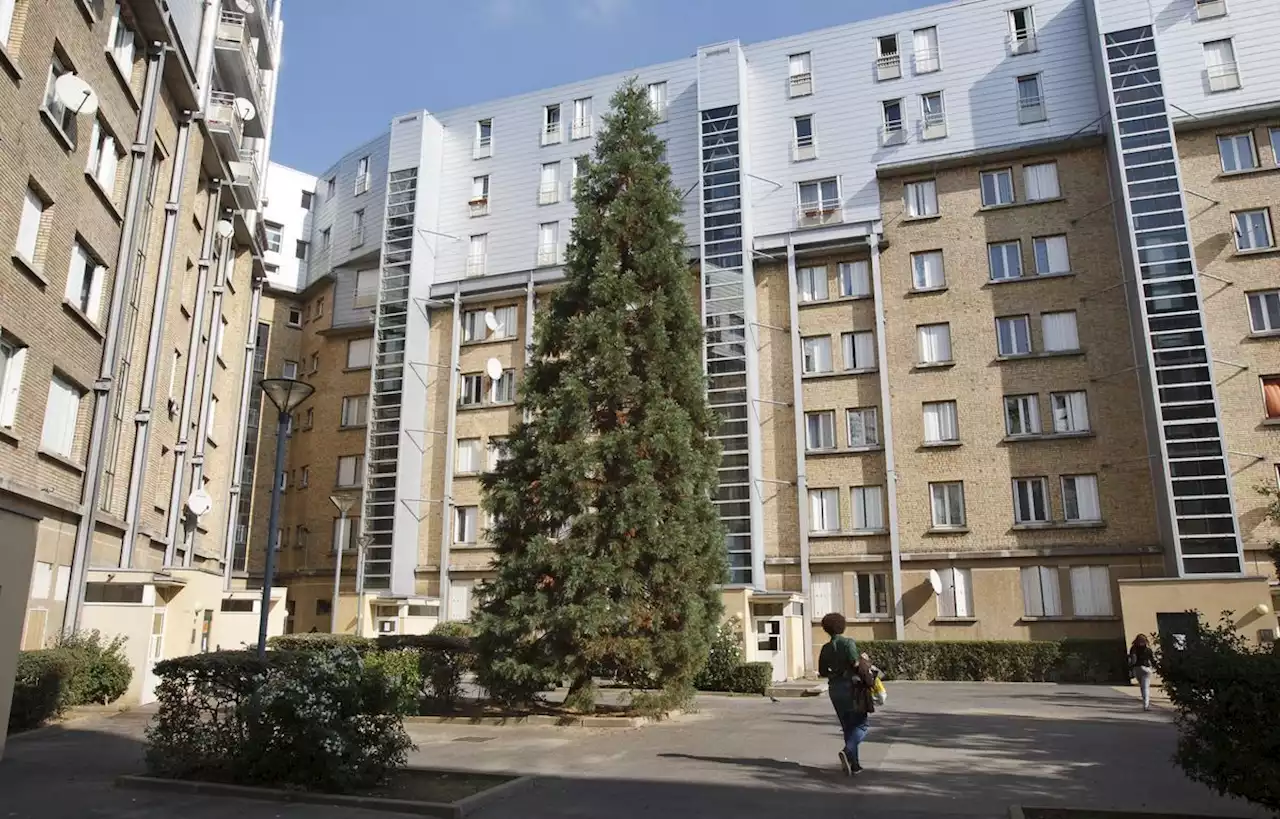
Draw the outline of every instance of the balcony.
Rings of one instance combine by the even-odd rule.
[[[657,122],[663,122],[667,121],[669,114],[669,103],[665,100],[650,100],[650,107],[654,114]]]
[[[817,151],[815,138],[811,135],[804,137],[797,137],[793,145],[792,154],[793,161],[797,162],[802,161],[811,160],[817,157]]]
[[[536,266],[541,267],[548,267],[563,264],[562,255],[559,247],[552,245],[543,245],[538,248],[536,260]]]
[[[921,138],[927,140],[938,139],[947,136],[947,126],[945,113],[926,113],[923,118],[921,125]]]
[[[811,95],[813,91],[812,73],[807,71],[790,75],[789,86],[789,93],[790,97],[797,97]]]
[[[885,147],[905,144],[907,140],[907,134],[903,121],[898,120],[888,122],[882,127],[881,138],[881,144]]]
[[[940,53],[938,49],[918,49],[914,55],[914,73],[918,75],[936,72],[940,70]]]
[[[577,140],[589,138],[593,135],[593,118],[589,116],[584,118],[578,119],[573,122],[571,137],[573,140]]]
[[[843,223],[842,205],[840,199],[827,199],[817,202],[810,202],[802,203],[797,212],[797,227],[816,227]]]
[[[481,159],[491,157],[493,152],[493,144],[491,136],[482,136],[477,138],[473,147],[473,159]]]
[[[1198,20],[1206,20],[1226,16],[1227,9],[1225,0],[1196,0],[1196,12]]]
[[[239,158],[245,134],[244,123],[236,106],[236,95],[225,91],[215,90],[210,95],[206,115],[206,122],[222,156]]]
[[[249,32],[245,15],[237,12],[223,11],[220,16],[215,38],[215,56],[219,89],[246,99],[256,108],[256,116],[245,122],[245,135],[260,138],[265,137],[264,122],[266,118],[264,108],[264,95],[262,89],[262,78],[257,58],[255,46]]]
[[[471,256],[466,259],[466,275],[469,277],[485,275],[487,265],[485,256]]]
[[[1028,54],[1038,51],[1038,43],[1035,28],[1016,29],[1008,38],[1009,53],[1013,56]]]
[[[1241,84],[1237,65],[1234,62],[1210,67],[1206,72],[1209,92],[1220,92],[1234,90],[1240,88]]]
[[[239,159],[229,162],[232,190],[238,206],[247,210],[256,209],[259,205],[259,194],[261,190],[259,170],[258,165],[259,159],[257,150],[240,150]]]
[[[902,75],[900,55],[895,53],[879,57],[875,62],[876,77],[878,81],[883,81],[900,78]]]
[[[487,196],[472,198],[468,203],[469,213],[471,217],[480,217],[488,215],[490,211],[490,202]]]
[[[557,181],[549,183],[544,183],[540,185],[538,196],[538,205],[544,205],[554,204],[560,202],[560,187]]]
[[[1020,124],[1025,124],[1043,121],[1047,119],[1043,97],[1038,95],[1020,97],[1018,107],[1018,118]]]
[[[562,143],[563,137],[563,131],[560,121],[545,123],[542,133],[541,140],[541,144],[545,146]]]

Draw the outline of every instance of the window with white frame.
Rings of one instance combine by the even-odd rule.
[[[299,307],[289,307],[287,314],[287,326],[297,328],[301,327],[303,320],[303,310]]]
[[[1039,74],[1017,77],[1018,110],[1019,122],[1024,123],[1038,122],[1046,119],[1044,101],[1041,88],[1041,79]]]
[[[546,145],[558,143],[562,141],[562,120],[560,103],[544,106],[543,113],[543,128],[542,143]]]
[[[1236,249],[1242,252],[1274,248],[1274,242],[1268,209],[1263,209],[1235,212],[1233,216],[1235,227]]]
[[[843,575],[838,573],[816,574],[811,577],[810,584],[810,615],[812,620],[817,620],[829,613],[843,611]]]
[[[355,248],[364,244],[365,238],[365,211],[362,209],[358,209],[352,212],[351,239],[351,247]]]
[[[1280,167],[1280,127],[1273,127],[1269,129],[1269,139],[1271,146],[1273,159],[1276,165]]]
[[[65,291],[65,299],[96,324],[101,322],[102,292],[107,268],[98,262],[91,252],[78,238],[73,244]]]
[[[90,150],[86,172],[102,189],[111,201],[115,201],[117,190],[117,173],[120,160],[124,155],[114,136],[106,126],[102,118],[98,117],[94,120],[90,144]],[[270,251],[271,232],[268,224],[268,248]],[[278,250],[278,235],[275,250]]]
[[[460,378],[458,402],[460,406],[477,406],[483,402],[483,384],[484,376],[480,374],[463,374]]]
[[[938,617],[943,618],[973,618],[972,584],[971,569],[948,567],[939,571],[942,588],[938,598]]]
[[[1003,281],[1021,278],[1022,272],[1021,241],[993,242],[988,245],[989,274],[992,281]]]
[[[833,371],[831,340],[830,336],[816,336],[802,339],[802,351],[803,355],[802,372],[806,374],[828,373]]]
[[[1005,396],[1005,410],[1006,432],[1008,436],[1024,436],[1037,435],[1041,433],[1041,423],[1038,400],[1038,396],[1034,394]]]
[[[1023,166],[1024,180],[1024,192],[1027,200],[1031,202],[1052,200],[1060,197],[1061,193],[1056,162],[1047,162]]]
[[[43,424],[40,449],[44,451],[67,458],[73,457],[80,406],[84,393],[80,388],[60,375],[54,374],[51,378]]]
[[[337,464],[337,485],[341,487],[352,487],[357,486],[364,480],[364,455],[359,455],[339,456]]]
[[[811,217],[824,215],[840,208],[840,199],[838,181],[835,177],[821,180],[808,181],[799,183],[798,190],[800,207],[805,216]]]
[[[557,221],[539,224],[538,238],[537,263],[541,266],[556,265],[559,261],[559,226]]]
[[[1080,350],[1080,345],[1077,324],[1077,315],[1075,311],[1060,311],[1041,314],[1043,347],[1045,352],[1068,352]]]
[[[1280,332],[1280,289],[1249,293],[1247,299],[1250,314],[1251,330],[1254,334]]]
[[[827,266],[819,266],[817,267],[802,267],[797,270],[797,278],[799,301],[803,303],[821,301],[825,301],[829,298]]]
[[[486,268],[487,248],[487,234],[470,235],[467,260],[467,275],[474,275],[483,274]]]
[[[888,577],[886,573],[880,572],[857,572],[855,576],[856,604],[856,617],[880,617],[889,615],[888,586]]]
[[[110,54],[121,73],[127,79],[132,77],[134,60],[136,51],[136,36],[134,32],[122,18],[122,5],[117,4],[110,22],[108,42]]]
[[[487,470],[491,472],[495,471],[500,463],[508,457],[506,450],[508,438],[505,436],[490,436],[488,440],[487,449]]]
[[[1219,136],[1217,140],[1222,170],[1226,173],[1255,169],[1260,165],[1254,141],[1254,136],[1251,131],[1239,134]]]
[[[839,490],[831,488],[809,490],[810,517],[809,524],[810,531],[814,533],[832,533],[840,531],[839,498]]]
[[[936,181],[931,179],[907,183],[904,187],[904,193],[907,215],[911,218],[925,218],[939,215],[939,208]]]
[[[1091,616],[1108,617],[1114,614],[1112,591],[1109,568],[1105,566],[1077,566],[1071,568],[1070,574],[1073,609],[1075,616]]]
[[[878,410],[874,406],[865,408],[854,408],[847,410],[846,419],[848,445],[853,448],[862,447],[873,447],[879,445]]]
[[[980,172],[981,202],[983,207],[989,207],[1012,204],[1015,200],[1012,169],[1006,168],[995,170]]]
[[[875,62],[876,77],[878,81],[885,81],[902,77],[901,56],[899,50],[898,36],[896,33],[877,37],[877,58]]]
[[[857,531],[877,531],[885,529],[884,500],[884,491],[881,485],[851,487],[851,501],[853,520],[853,529]]]
[[[838,267],[838,277],[841,297],[854,298],[869,297],[872,291],[869,261],[860,260],[852,262],[839,262]]]
[[[515,374],[514,370],[509,369],[504,371],[498,379],[491,382],[491,403],[507,403],[514,402],[516,398],[515,381]]]
[[[940,69],[940,57],[936,26],[913,30],[914,62],[914,74],[923,74],[935,72]]]
[[[1032,352],[1029,316],[1023,316],[1001,317],[996,319],[998,343],[998,353],[1002,356],[1015,356],[1028,355]]]
[[[806,426],[806,448],[811,451],[820,450],[830,450],[836,448],[835,430],[835,411],[827,411],[809,412],[805,414]]]
[[[813,116],[809,115],[794,116],[793,123],[794,133],[793,158],[798,161],[816,158],[816,146]]]
[[[360,518],[356,516],[334,517],[333,522],[331,547],[334,553],[349,551],[356,545],[354,538],[360,530],[359,524]]]
[[[471,197],[469,204],[471,216],[480,216],[487,215],[489,208],[490,176],[486,174],[473,177]]]
[[[590,163],[590,157],[586,155],[575,157],[571,165],[571,176],[569,192],[570,198],[574,198],[577,185],[579,179],[585,176],[589,169]]]
[[[465,343],[484,340],[487,333],[487,327],[484,321],[485,310],[470,310],[462,313],[460,317],[461,331],[461,341]]]
[[[1208,88],[1211,93],[1238,89],[1241,85],[1232,39],[1228,38],[1203,43],[1203,50]]]
[[[299,365],[297,361],[285,360],[282,365],[281,377],[288,379],[297,379],[299,372]],[[169,397],[173,397],[177,373],[178,368],[180,364],[182,356],[180,350],[175,350],[171,368]]]
[[[919,363],[927,365],[948,363],[952,361],[952,349],[949,323],[918,325]]]
[[[959,441],[957,403],[953,401],[924,402],[923,410],[924,443],[931,444],[955,443]]]
[[[518,308],[514,305],[505,305],[507,306],[496,307],[491,310],[495,326],[490,337],[496,340],[514,338],[517,332],[518,320]]]
[[[377,305],[379,289],[379,272],[377,268],[356,271],[355,277],[355,289],[353,301],[355,308],[370,307]]]
[[[1096,475],[1074,475],[1062,477],[1062,487],[1064,511],[1064,519],[1069,522],[1097,522],[1102,520]]]
[[[1057,617],[1062,615],[1061,595],[1058,569],[1054,567],[1031,566],[1021,568],[1021,580],[1024,602],[1024,616],[1029,617]]]
[[[493,123],[492,119],[482,119],[477,121],[475,133],[475,142],[473,150],[473,155],[477,158],[487,157],[492,155],[493,145]]]
[[[794,97],[807,95],[812,93],[813,89],[812,62],[810,52],[789,55],[788,60],[789,82],[790,96]]]
[[[295,244],[295,258],[301,261],[306,261],[309,254],[309,242],[302,240],[298,240]]]
[[[876,368],[876,346],[874,333],[870,331],[842,333],[841,342],[845,370],[867,370]]]
[[[483,454],[481,438],[459,438],[456,445],[455,464],[455,473],[464,475],[479,473],[484,462],[482,458]]]
[[[965,515],[963,486],[962,482],[934,482],[929,484],[932,516],[932,523],[935,528],[947,528],[964,527],[966,519]]]
[[[593,108],[592,97],[574,99],[573,110],[572,139],[584,139],[593,135]]]
[[[1042,477],[1013,479],[1013,499],[1015,524],[1045,523],[1049,521],[1048,480]]]
[[[340,423],[342,427],[359,427],[367,425],[367,418],[369,402],[369,396],[367,395],[344,396],[342,400]]]
[[[16,9],[16,0],[0,0],[0,47],[4,47],[11,51],[13,50],[14,43],[10,38],[13,29],[13,25]]]
[[[268,252],[278,253],[281,247],[283,236],[283,226],[274,223],[264,222],[267,242],[265,250]]]
[[[27,347],[8,336],[0,336],[0,428],[12,428],[16,420],[16,412],[20,398],[27,351]]]
[[[357,339],[350,339],[347,344],[347,352],[346,369],[361,369],[370,367],[372,359],[372,345],[374,340],[370,337]]]
[[[882,114],[883,136],[885,144],[893,144],[902,140],[905,135],[905,121],[903,115],[903,107],[902,98],[882,101]]]
[[[922,139],[934,139],[946,136],[947,132],[945,107],[943,91],[924,93],[920,96],[922,123]]]
[[[368,155],[359,159],[357,163],[356,177],[354,183],[354,195],[359,196],[369,191],[371,187],[371,159]]]
[[[911,253],[913,284],[913,290],[921,291],[941,289],[946,285],[943,261],[943,252],[939,250]]]
[[[479,507],[475,506],[459,506],[455,508],[454,532],[453,542],[457,544],[470,545],[477,543],[478,537]]]
[[[330,250],[332,243],[332,228],[324,228],[321,232],[321,244],[322,250],[326,251],[326,252]]]
[[[1032,6],[1011,9],[1009,13],[1010,42],[1012,53],[1016,55],[1036,51],[1036,31]]]
[[[560,162],[543,163],[541,167],[538,201],[540,205],[554,204],[560,201]]]
[[[648,83],[647,88],[647,96],[650,107],[659,121],[665,120],[667,116],[668,102],[668,86],[666,81]]]
[[[42,195],[32,187],[28,186],[23,202],[15,249],[15,253],[31,268],[37,268],[40,261],[37,257],[40,245],[40,239],[45,230],[45,214],[48,204]]]
[[[1070,273],[1070,265],[1067,240],[1065,235],[1036,237],[1033,241],[1036,269],[1036,275],[1043,276]]]
[[[1088,432],[1090,428],[1087,395],[1085,391],[1051,393],[1051,408],[1053,420],[1053,428],[1055,433],[1066,434]]]
[[[207,408],[207,439],[213,442],[216,438],[216,429],[217,413],[219,402],[217,396],[211,396],[209,404]]]

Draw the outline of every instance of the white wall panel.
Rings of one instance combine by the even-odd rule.
[[[317,179],[312,221],[312,239],[308,269],[308,284],[342,266],[362,267],[370,255],[378,252],[382,234],[390,141],[389,135],[384,134],[350,152]],[[357,172],[360,158],[370,157],[370,186],[366,192],[355,195]],[[352,248],[353,212],[364,209],[364,243]],[[330,250],[324,250],[321,237],[325,228],[331,231]],[[330,179],[334,184],[334,196],[328,194]]]

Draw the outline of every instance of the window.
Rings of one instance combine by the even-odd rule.
[[[959,442],[957,408],[955,401],[942,401],[923,403],[924,440],[926,444],[938,444],[955,443]]]
[[[371,366],[372,348],[372,338],[350,339],[347,344],[347,358],[346,365],[347,369],[363,369]]]
[[[840,206],[840,198],[838,180],[834,178],[804,182],[798,185],[800,207],[805,217],[819,217],[838,210]]]
[[[1261,379],[1263,394],[1265,416],[1269,420],[1280,420],[1280,376],[1266,376]]]
[[[358,395],[356,396],[346,396],[342,398],[341,413],[341,419],[340,423],[342,427],[360,427],[366,425],[369,402],[369,395]]]
[[[826,450],[835,449],[836,445],[834,420],[835,416],[834,411],[806,412],[806,449],[811,450]]]
[[[1225,16],[1227,12],[1226,0],[1196,0],[1196,12],[1198,20],[1211,19],[1217,17]]]
[[[1238,212],[1234,214],[1236,244],[1237,250],[1241,252],[1268,249],[1274,247],[1268,208],[1255,210]]]
[[[797,269],[797,278],[800,302],[804,303],[820,301],[825,301],[829,298],[827,267],[806,267]]]
[[[379,292],[379,270],[373,267],[372,269],[360,270],[355,273],[353,306],[358,308],[376,306]]]
[[[473,157],[478,159],[491,156],[493,147],[493,123],[491,119],[481,119],[476,122],[475,142],[473,148]]]
[[[1219,136],[1217,139],[1222,168],[1224,172],[1232,172],[1255,169],[1259,167],[1259,163],[1252,131],[1240,134],[1225,136]]]
[[[790,55],[788,59],[789,71],[789,81],[790,97],[810,95],[813,91],[813,85],[811,56],[809,52]]]
[[[1053,428],[1055,433],[1066,434],[1088,432],[1090,428],[1087,399],[1087,394],[1083,391],[1051,393],[1051,407],[1053,419]]]
[[[207,421],[207,438],[212,442],[215,438],[215,434],[217,411],[219,402],[216,396],[211,396],[207,411],[208,416]]]
[[[588,171],[590,166],[590,158],[586,155],[582,155],[574,158],[571,168],[570,198],[574,197],[579,179],[584,177]]]
[[[298,362],[289,360],[283,361],[281,377],[288,379],[297,379],[299,368]],[[176,375],[177,365],[181,357],[181,353],[175,350],[174,367],[174,374]],[[171,383],[176,379],[171,377]]]
[[[364,156],[359,159],[357,164],[356,177],[354,185],[354,195],[359,196],[369,191],[371,186],[370,156]]]
[[[334,517],[331,549],[335,554],[343,551],[351,550],[355,543],[353,536],[360,531],[359,523],[360,517]]]
[[[10,338],[0,337],[0,428],[11,428],[15,425],[16,413],[22,384],[27,348]]]
[[[454,543],[469,545],[477,543],[478,534],[478,506],[460,506],[455,509]]]
[[[1251,329],[1253,333],[1263,333],[1280,332],[1280,289],[1262,292],[1248,293],[1247,300],[1250,313]]]
[[[313,312],[312,319],[319,319],[323,317],[324,313],[325,300],[324,297],[320,297],[315,300],[313,307]]]
[[[331,247],[332,232],[330,228],[324,228],[321,232],[321,242],[322,250],[327,252]]]
[[[309,242],[302,240],[297,240],[295,246],[295,257],[301,261],[306,261],[308,257],[309,246]]]
[[[334,199],[336,195],[336,176],[326,179],[326,198],[330,200]]]
[[[668,91],[666,81],[649,83],[647,87],[647,94],[650,107],[659,121],[665,120],[667,116],[668,100]]]
[[[981,202],[984,207],[1012,204],[1014,200],[1013,178],[1011,169],[992,170],[980,173],[981,191]]]
[[[1101,520],[1100,508],[1096,475],[1076,475],[1062,477],[1064,519],[1070,522],[1096,522]]]
[[[483,274],[486,268],[487,246],[487,234],[470,235],[467,262],[467,275],[473,275]]]
[[[945,287],[945,276],[943,264],[943,254],[941,250],[911,253],[913,280],[913,289],[919,291],[940,289]]]
[[[882,139],[883,144],[888,145],[899,144],[905,141],[906,136],[902,100],[898,99],[882,101],[882,122],[883,126]]]
[[[816,574],[811,577],[810,584],[810,593],[811,619],[816,620],[822,617],[827,613],[843,611],[843,574]]]
[[[856,261],[838,263],[838,275],[841,297],[854,298],[869,297],[872,290],[871,286],[870,265],[868,261]]]
[[[365,238],[365,212],[362,208],[352,212],[352,228],[351,247],[355,248],[364,244]]]
[[[538,239],[537,264],[541,266],[546,266],[559,264],[558,221],[539,224]]]
[[[459,439],[456,446],[455,465],[455,474],[472,474],[481,472],[482,441],[478,438],[470,438],[466,439]]]
[[[51,378],[42,432],[41,443],[41,450],[70,459],[73,455],[80,405],[84,393],[81,389],[62,377],[56,374]]]
[[[544,163],[541,167],[538,201],[540,205],[552,204],[560,201],[560,162],[552,162]]]
[[[858,617],[868,617],[887,616],[889,612],[887,588],[889,579],[885,573],[868,573],[860,572],[855,575],[856,603],[856,613]]]
[[[313,428],[314,424],[314,408],[308,408],[305,413],[302,429],[309,430]]]
[[[485,339],[488,330],[484,322],[485,310],[471,310],[463,313],[460,318],[461,326],[461,339],[463,343],[478,341]]]
[[[37,268],[37,256],[41,236],[45,223],[45,211],[48,205],[42,196],[32,187],[28,187],[24,199],[15,249],[18,256],[30,267]]]
[[[518,308],[514,305],[493,308],[491,312],[494,318],[495,328],[492,332],[492,339],[510,339],[516,336],[518,324]]]
[[[947,133],[946,118],[943,93],[939,91],[921,95],[922,138],[927,140],[944,137]]]
[[[1030,395],[1005,396],[1005,410],[1006,432],[1008,436],[1025,436],[1041,434],[1041,424],[1038,401],[1038,396],[1034,394]]]
[[[314,197],[314,193],[309,191],[301,191],[301,200],[300,204],[301,208],[307,211],[311,211],[313,206]]]
[[[1017,77],[1018,110],[1019,122],[1024,124],[1046,120],[1045,107],[1041,89],[1040,74]]]
[[[832,372],[833,368],[831,346],[831,340],[829,336],[821,336],[802,339],[803,363],[802,372],[806,374],[827,373]]]
[[[1028,201],[1045,201],[1059,198],[1061,194],[1060,189],[1056,162],[1050,162],[1023,166],[1025,195]]]
[[[1045,523],[1049,521],[1048,504],[1048,484],[1046,478],[1039,477],[1035,478],[1017,478],[1013,479],[1014,518],[1016,524]]]
[[[1031,351],[1031,342],[1029,316],[1022,316],[997,318],[998,353],[1002,356],[1014,356],[1029,355]]]
[[[839,493],[837,489],[810,489],[809,494],[810,513],[809,530],[814,533],[832,533],[840,531],[839,507]]]
[[[515,371],[510,369],[504,371],[502,375],[497,380],[492,382],[492,386],[491,399],[493,403],[505,403],[514,402],[516,398],[515,381]]]
[[[544,106],[543,113],[543,124],[542,145],[559,144],[562,140],[562,126],[561,107],[558,103]]]
[[[102,291],[106,270],[93,256],[90,250],[77,239],[73,245],[65,292],[66,301],[76,307],[95,324],[101,323]]]
[[[303,318],[302,308],[298,307],[288,307],[287,322],[288,326],[297,328],[301,327]]]
[[[1021,246],[1019,241],[1005,242],[988,244],[989,268],[990,277],[992,281],[1002,281],[1020,278],[1022,274]]]
[[[913,31],[914,59],[914,69],[916,74],[923,74],[935,72],[940,69],[940,60],[936,27],[929,27]]]
[[[1272,156],[1277,166],[1280,166],[1280,127],[1272,127],[1269,131],[1269,138],[1272,149]]]
[[[1072,568],[1070,573],[1073,609],[1076,616],[1098,616],[1107,617],[1113,615],[1113,604],[1109,568],[1104,566],[1078,566]]]
[[[1070,264],[1066,236],[1059,235],[1035,238],[1033,242],[1036,270],[1036,275],[1042,276],[1070,273]]]
[[[491,472],[495,471],[500,463],[507,457],[505,450],[507,439],[505,436],[490,436],[488,440],[487,455],[487,470]]]
[[[797,161],[812,159],[816,157],[816,148],[813,117],[808,115],[794,117],[794,145],[793,158]]]
[[[1056,617],[1062,615],[1062,611],[1058,569],[1051,567],[1033,567],[1021,568],[1021,578],[1024,602],[1024,613],[1026,617]]]
[[[1041,315],[1042,327],[1043,347],[1046,352],[1063,352],[1076,351],[1080,349],[1077,325],[1077,316],[1075,311],[1047,312]]]
[[[135,52],[135,34],[121,17],[121,5],[117,4],[110,25],[109,33],[110,53],[120,71],[127,79],[132,77]]]
[[[16,4],[15,0],[0,0],[0,47],[6,47],[12,54],[14,43],[10,40],[16,8]]]
[[[878,430],[878,409],[873,408],[856,408],[848,410],[846,419],[848,443],[850,447],[873,447],[879,445]]]
[[[933,526],[937,528],[960,527],[965,526],[965,514],[962,482],[940,482],[930,484],[930,490]]]
[[[102,189],[107,195],[108,199],[114,202],[117,188],[117,170],[123,153],[118,147],[115,138],[105,126],[101,118],[96,118],[93,124],[90,146],[90,152],[86,172]],[[270,226],[268,226],[268,237],[270,240]]]
[[[884,511],[884,495],[882,486],[857,486],[851,489],[851,499],[853,518],[853,529],[857,531],[877,531],[885,528]]]
[[[572,140],[582,139],[591,137],[593,132],[592,98],[588,97],[574,100],[573,107]]]
[[[264,223],[267,241],[265,249],[269,252],[279,252],[281,247],[283,229],[281,225],[269,222]]]
[[[937,364],[948,363],[952,361],[952,353],[949,323],[922,325],[918,327],[919,360],[921,364]]]
[[[908,216],[912,218],[925,218],[939,215],[936,180],[926,180],[917,182],[907,183],[905,187],[905,201]]]
[[[874,369],[877,365],[876,360],[876,346],[874,333],[870,331],[860,331],[862,332],[843,333],[841,337],[842,350],[845,369],[849,371]]]
[[[1203,48],[1209,92],[1230,91],[1241,86],[1232,40],[1228,38],[1204,43]]]
[[[341,487],[353,487],[358,485],[364,480],[364,455],[349,455],[339,457],[337,464],[337,485]]]
[[[473,177],[471,198],[469,201],[470,215],[474,217],[488,215],[489,209],[490,177],[486,175]]]
[[[942,618],[973,618],[973,608],[971,594],[971,570],[948,567],[939,571],[942,583],[942,589],[938,599],[938,616]]]
[[[483,376],[479,374],[465,374],[461,376],[459,402],[459,406],[473,406],[480,405],[483,400]]]
[[[1032,7],[1023,7],[1010,10],[1009,15],[1010,39],[1010,50],[1013,55],[1029,53],[1037,50],[1035,25]]]
[[[224,350],[224,345],[226,337],[228,334],[229,320],[224,316],[220,318],[220,322],[216,338],[216,358],[225,363]]]

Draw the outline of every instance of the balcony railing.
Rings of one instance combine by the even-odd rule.
[[[650,100],[650,108],[654,113],[657,121],[664,122],[668,119],[669,111],[669,103],[665,100]]]
[[[471,217],[478,217],[487,215],[490,212],[489,199],[486,195],[482,197],[476,197],[470,200],[468,204],[469,212]]]
[[[920,49],[914,52],[914,74],[921,74],[931,73],[940,70],[940,54],[938,49]]]
[[[244,131],[244,125],[236,106],[236,96],[232,93],[221,91],[211,91],[205,120],[212,131],[223,131],[229,133],[237,150],[243,141]]]
[[[1209,67],[1206,72],[1210,92],[1219,92],[1237,89],[1241,87],[1237,64],[1232,63]]]
[[[246,17],[242,13],[223,10],[220,15],[216,38],[220,45],[238,47],[241,54],[249,84],[260,96],[262,83],[261,74],[256,55],[246,25]]]
[[[1038,51],[1038,44],[1036,30],[1032,27],[1022,29],[1017,29],[1008,37],[1009,53],[1014,56],[1031,53]]]
[[[560,187],[557,181],[540,185],[538,196],[538,201],[539,205],[546,205],[556,203],[560,201]]]
[[[469,256],[466,261],[466,276],[476,276],[483,275],[486,270],[486,258],[483,254],[479,256]]]
[[[885,146],[899,145],[907,142],[907,135],[903,120],[894,120],[886,122],[882,128],[881,139],[881,144]]]
[[[797,73],[790,76],[789,88],[791,97],[803,96],[812,94],[813,90],[812,73],[807,71],[805,72]]]
[[[811,135],[804,137],[797,137],[793,146],[793,161],[804,161],[813,159],[817,157],[816,139]]]
[[[543,245],[538,248],[536,263],[538,267],[554,266],[561,263],[560,252],[557,246],[551,246]]]
[[[802,203],[797,212],[797,227],[811,227],[841,223],[843,219],[842,204],[839,199],[825,199],[820,201],[806,202]]]
[[[883,81],[902,77],[901,62],[900,54],[881,55],[875,62],[877,80]]]
[[[922,120],[921,135],[922,139],[937,139],[947,136],[947,126],[945,113],[941,112],[925,113]]]
[[[1019,98],[1018,112],[1019,122],[1024,124],[1046,120],[1046,115],[1043,97],[1035,94],[1035,96],[1024,96]]]
[[[547,123],[544,127],[542,133],[541,144],[545,146],[555,144],[562,142],[563,135],[563,131],[560,121]]]
[[[587,117],[578,119],[573,122],[572,129],[572,139],[577,140],[591,137],[593,133],[593,118],[589,116]]]
[[[1196,11],[1198,20],[1205,20],[1224,16],[1228,13],[1225,0],[1196,0]]]
[[[486,158],[492,156],[493,148],[493,144],[491,135],[486,137],[477,137],[476,141],[473,147],[473,158],[477,159]]]

